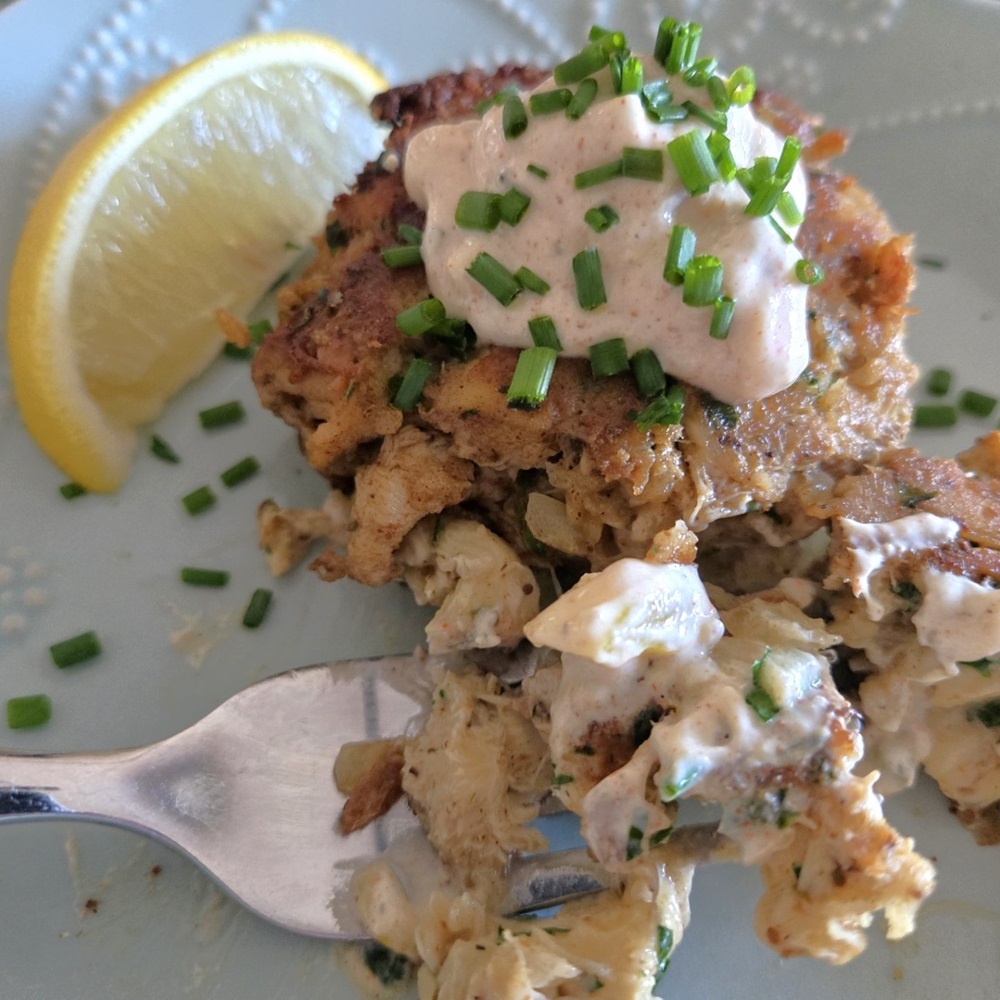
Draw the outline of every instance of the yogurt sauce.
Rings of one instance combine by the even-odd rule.
[[[578,121],[559,113],[529,117],[528,129],[514,140],[504,138],[501,107],[492,108],[481,119],[429,127],[412,136],[405,154],[404,179],[410,198],[427,212],[423,256],[430,289],[452,315],[468,319],[481,341],[511,347],[531,347],[527,321],[540,314],[552,317],[566,354],[585,357],[591,344],[622,336],[631,352],[651,347],[665,371],[729,403],[762,398],[789,386],[805,368],[809,354],[806,319],[806,288],[793,273],[801,254],[783,242],[767,219],[744,215],[747,197],[737,181],[713,184],[705,195],[689,196],[664,146],[692,128],[709,134],[710,128],[693,117],[679,123],[657,124],[648,120],[638,95],[615,95],[606,69],[598,73],[598,98]],[[727,340],[709,337],[712,308],[684,305],[680,289],[665,282],[662,271],[673,224],[690,226],[698,237],[695,253],[718,256],[724,267],[723,293],[736,300],[735,313]],[[460,228],[454,222],[457,199],[468,190],[505,193],[514,186],[532,198],[518,226],[500,224],[492,233]],[[525,290],[506,308],[465,272],[480,251],[488,252],[513,272],[525,265],[552,286],[543,296]],[[573,187],[576,173],[619,158],[624,147],[664,149],[664,178],[658,182],[620,177],[579,191]],[[778,157],[784,140],[756,119],[748,106],[729,109],[727,132],[736,164],[750,166],[758,156]],[[578,303],[572,268],[572,257],[590,245],[599,251],[608,303],[587,312]],[[586,210],[607,204],[621,220],[598,234],[583,220]],[[710,108],[704,88],[689,88],[678,76],[670,78],[676,104],[689,99]],[[798,165],[787,188],[802,211],[806,208],[807,184],[804,170]],[[647,82],[664,71],[651,59],[645,60]],[[549,171],[545,180],[527,169],[531,164]],[[550,77],[535,92],[551,91],[556,85]]]

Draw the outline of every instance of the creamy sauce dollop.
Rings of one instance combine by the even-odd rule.
[[[429,127],[412,136],[405,154],[404,179],[410,198],[428,213],[422,249],[430,289],[452,315],[468,319],[482,342],[512,347],[531,347],[528,320],[541,314],[552,317],[566,354],[585,357],[591,344],[622,336],[631,352],[651,347],[665,371],[730,403],[762,398],[785,388],[799,376],[809,360],[805,288],[793,272],[801,254],[782,240],[768,219],[746,216],[747,196],[737,181],[714,183],[706,193],[694,197],[687,192],[664,147],[676,137],[693,129],[709,134],[709,126],[692,117],[679,123],[657,124],[648,119],[638,95],[615,95],[606,69],[597,74],[598,98],[578,121],[559,113],[529,117],[528,129],[514,140],[504,138],[501,107],[491,108],[481,119]],[[667,247],[674,223],[689,226],[697,236],[696,253],[718,256],[724,267],[723,293],[734,298],[737,306],[727,340],[709,337],[712,308],[684,305],[681,290],[662,279]],[[454,223],[457,201],[465,191],[505,192],[514,186],[532,198],[521,223],[485,232],[461,228]],[[552,286],[543,296],[525,290],[506,308],[465,272],[481,251],[488,252],[513,272],[525,265]],[[621,177],[579,191],[573,186],[576,173],[619,158],[624,147],[664,149],[664,178],[658,182]],[[729,109],[727,132],[736,164],[749,167],[757,156],[778,157],[784,139],[756,119],[748,106]],[[599,251],[608,303],[587,312],[578,303],[571,260],[590,245]],[[601,234],[583,220],[588,209],[607,204],[621,219]],[[704,88],[690,88],[677,77],[669,78],[676,103],[690,100],[710,109]],[[806,206],[807,184],[804,170],[798,165],[787,189],[801,210]],[[651,59],[645,59],[646,81],[663,76],[663,70]],[[530,172],[529,164],[549,171],[545,180]],[[535,92],[551,91],[556,85],[550,77]]]

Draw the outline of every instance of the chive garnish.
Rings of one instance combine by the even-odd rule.
[[[661,149],[653,149],[625,147],[622,153],[622,173],[624,177],[652,181],[661,181],[663,177],[663,153]]]
[[[989,417],[997,406],[997,397],[973,390],[967,389],[959,395],[958,405],[961,410],[976,417]]]
[[[204,512],[216,503],[216,497],[207,485],[199,488],[193,491],[182,498],[182,503],[190,516],[195,516]]]
[[[265,336],[273,331],[273,326],[269,319],[262,319],[248,324],[248,333],[252,342],[256,344],[260,344]]]
[[[242,347],[234,343],[227,341],[223,346],[223,355],[228,358],[236,360],[245,360],[253,356],[253,345],[249,345]]]
[[[150,439],[149,449],[152,454],[163,461],[173,464],[178,464],[180,461],[180,457],[172,447],[159,435],[153,434]]]
[[[957,422],[958,412],[955,406],[944,404],[922,404],[914,407],[913,420],[913,427],[921,429],[953,427]]]
[[[682,105],[687,111],[689,116],[698,119],[715,131],[725,132],[728,122],[726,113],[714,110],[710,111],[702,107],[693,101],[687,100]]]
[[[500,222],[500,196],[496,193],[476,191],[467,191],[460,196],[455,211],[455,224],[461,228],[488,231],[494,230]]]
[[[553,320],[549,315],[541,315],[528,320],[529,331],[535,346],[550,348],[558,352],[563,349]]]
[[[683,184],[690,194],[698,195],[707,191],[712,183],[720,179],[719,173],[703,133],[698,130],[692,130],[679,136],[667,144],[667,150]]]
[[[801,142],[792,136],[788,136],[785,140],[775,168],[775,175],[786,178],[790,177],[801,156],[802,147]]]
[[[643,409],[634,415],[633,420],[640,430],[647,431],[654,425],[675,425],[680,424],[683,418],[685,396],[684,389],[679,383],[675,383],[663,394],[655,396]]]
[[[640,92],[640,99],[647,117],[655,123],[660,124],[670,121],[682,120],[687,117],[687,110],[681,106],[674,104],[672,92],[667,81],[663,80],[657,80],[644,84]]]
[[[199,421],[203,429],[215,429],[242,421],[246,416],[243,404],[238,400],[234,400],[200,411],[198,415]]]
[[[759,675],[764,664],[772,651],[766,646],[761,656],[754,661],[751,667],[751,691],[746,695],[745,700],[763,722],[768,722],[778,714],[780,708],[769,693],[760,684]]]
[[[525,349],[520,352],[507,395],[508,406],[512,408],[534,410],[545,400],[548,390],[558,351],[545,345]]]
[[[736,177],[737,165],[731,151],[731,144],[729,138],[723,132],[713,131],[708,136],[706,142],[722,181],[728,183]]]
[[[588,350],[592,375],[596,378],[607,377],[619,374],[629,369],[629,361],[627,347],[622,337],[608,339],[590,346]]]
[[[532,114],[537,115],[545,115],[559,112],[566,108],[573,96],[572,92],[567,88],[558,88],[551,90],[533,94],[529,98],[529,107]]]
[[[509,140],[515,139],[524,133],[528,126],[528,117],[523,103],[520,97],[515,94],[508,97],[503,105],[502,120],[502,127],[505,138]]]
[[[54,644],[49,647],[50,655],[55,665],[60,668],[66,668],[86,661],[95,657],[101,653],[102,648],[95,631],[90,630]]]
[[[691,259],[684,270],[683,287],[683,300],[685,304],[696,307],[713,305],[722,293],[723,267],[718,258],[712,255],[698,255]]]
[[[945,395],[950,391],[952,380],[952,372],[944,368],[935,368],[929,373],[927,381],[927,392],[936,396],[941,396]]]
[[[417,227],[406,223],[401,223],[397,228],[397,234],[404,243],[411,245],[418,246],[422,243],[423,231]]]
[[[713,57],[704,57],[696,60],[692,66],[684,72],[683,77],[684,81],[693,87],[707,86],[710,80],[718,69],[718,61]]]
[[[260,470],[260,464],[254,456],[248,456],[225,470],[219,476],[225,487],[232,488],[252,477]]]
[[[404,412],[413,409],[420,400],[424,386],[431,370],[431,364],[423,358],[413,358],[392,398],[391,405]]]
[[[599,254],[596,247],[590,246],[574,256],[572,263],[579,305],[587,311],[595,309],[607,302]]]
[[[6,715],[8,728],[12,730],[36,727],[49,721],[52,713],[52,707],[50,698],[43,694],[37,694],[10,698],[6,703]]]
[[[78,483],[74,481],[70,481],[60,485],[59,490],[64,499],[70,500],[87,493],[86,489]]]
[[[580,119],[596,98],[598,88],[597,81],[590,77],[580,83],[565,109],[565,113],[568,118],[575,120]]]
[[[522,286],[512,272],[488,253],[481,251],[466,269],[468,274],[480,284],[504,306],[508,306],[522,290]]]
[[[645,398],[650,398],[664,391],[666,386],[666,379],[662,368],[654,352],[648,348],[644,348],[635,353],[631,358],[630,363],[640,394]]]
[[[642,61],[637,56],[627,56],[618,61],[619,69],[616,80],[616,91],[621,94],[639,94],[643,88],[644,76]]]
[[[555,775],[552,782],[552,785],[559,786],[574,782],[573,776],[563,773]],[[553,928],[545,928],[546,932],[551,933],[557,933],[560,932]]]
[[[509,85],[502,88],[493,95],[478,102],[475,107],[476,113],[481,116],[494,107],[501,105],[511,96],[516,95],[517,89],[513,85]]]
[[[519,223],[527,211],[531,203],[531,197],[515,187],[513,187],[500,197],[498,205],[499,217],[506,225],[514,226]]]
[[[627,835],[625,856],[627,861],[632,860],[642,853],[642,843],[644,836],[644,830],[636,825],[629,826]]]
[[[728,79],[728,90],[732,104],[741,107],[747,105],[754,97],[756,86],[755,74],[751,67],[745,65],[737,68]]]
[[[1000,699],[993,699],[980,705],[972,711],[971,715],[988,728],[996,728],[1000,727]]]
[[[536,294],[543,295],[547,293],[550,289],[550,285],[542,278],[526,266],[521,266],[513,275],[523,288]]]
[[[619,221],[619,216],[610,205],[603,204],[587,210],[584,215],[584,221],[595,231],[599,233],[607,231],[612,225]]]
[[[776,209],[783,222],[790,226],[796,226],[801,224],[804,220],[804,214],[795,201],[791,193],[786,190],[779,197],[776,205]]]
[[[607,65],[609,60],[609,53],[598,41],[592,43],[573,56],[563,62],[556,65],[553,71],[553,75],[555,82],[559,87],[580,82]]]
[[[716,111],[724,112],[728,111],[732,104],[729,94],[726,82],[717,76],[713,75],[704,82],[708,95]]]
[[[814,285],[824,281],[825,273],[821,266],[813,262],[801,259],[795,264],[795,273],[798,280],[802,283],[808,285]]]
[[[672,229],[663,274],[664,279],[670,284],[680,287],[684,282],[684,272],[693,257],[696,244],[696,235],[689,227],[675,224]]]
[[[193,586],[220,588],[228,584],[230,577],[230,572],[222,570],[193,567],[182,567],[179,575],[182,583]]]
[[[730,296],[719,296],[713,305],[713,312],[709,332],[712,339],[725,340],[728,336],[735,310],[735,302]]]
[[[438,300],[434,298],[427,298],[397,314],[396,319],[397,328],[404,334],[408,336],[420,336],[445,319],[446,313],[444,305]]]
[[[703,29],[698,22],[685,22],[677,25],[672,34],[670,49],[665,64],[665,68],[668,73],[682,73],[691,68],[695,63]]]
[[[396,268],[414,266],[422,263],[421,249],[419,245],[406,244],[387,248],[381,252],[381,258],[388,267]]]
[[[664,66],[670,53],[677,22],[674,18],[664,17],[658,26],[653,52],[655,60]]]
[[[790,245],[794,242],[793,238],[775,219],[773,216],[768,216],[768,221],[774,230],[786,245]]]
[[[585,189],[611,180],[622,175],[623,164],[621,158],[580,172],[574,176],[574,188],[579,189]]]
[[[267,613],[273,595],[271,590],[263,588],[257,588],[253,593],[247,606],[242,621],[243,626],[247,628],[257,628],[263,621]]]
[[[541,179],[544,180],[549,177],[549,171],[538,165],[533,163],[529,163],[526,168],[528,172],[529,172]]]

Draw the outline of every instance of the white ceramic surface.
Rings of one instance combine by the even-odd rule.
[[[917,233],[919,254],[945,265],[921,267],[911,344],[919,362],[954,366],[961,386],[996,392],[1000,374],[1000,185],[996,181],[1000,136],[1000,5],[994,0],[681,0],[669,4],[604,0],[422,0],[421,4],[379,0],[18,0],[0,12],[0,312],[6,316],[6,278],[29,201],[73,139],[143,81],[232,36],[271,28],[302,27],[332,32],[372,60],[396,83],[472,62],[553,61],[580,43],[590,22],[620,26],[638,41],[665,12],[705,22],[706,45],[730,68],[743,61],[856,137],[845,164],[879,195],[899,229]],[[6,357],[0,350],[0,698],[42,691],[52,696],[56,716],[44,730],[0,734],[0,743],[21,750],[91,749],[145,742],[176,732],[254,679],[298,664],[410,648],[425,618],[399,587],[375,593],[347,583],[326,586],[304,571],[272,584],[254,543],[253,509],[267,495],[288,503],[317,500],[323,493],[281,423],[256,410],[245,366],[222,359],[173,403],[156,427],[185,457],[177,468],[143,455],[120,495],[63,501],[57,488],[66,478],[31,445],[13,406]],[[162,848],[112,830],[73,824],[24,824],[0,830],[0,998],[307,1000],[352,996],[330,945],[281,934],[222,899],[190,865]],[[890,815],[940,865],[940,884],[913,937],[893,947],[881,942],[877,920],[868,952],[846,969],[776,958],[752,938],[756,873],[726,866],[700,873],[693,898],[694,922],[663,983],[664,995],[689,997],[936,1000],[944,994],[979,1000],[1000,996],[1000,848],[976,848],[931,788],[923,788],[889,804]],[[196,520],[183,514],[177,498],[250,452],[262,459],[263,474],[223,497],[218,509]],[[88,628],[99,629],[107,649],[101,660],[61,673],[48,662],[47,645]],[[206,436],[196,427],[195,410],[237,396],[251,405],[245,425]],[[216,595],[183,588],[174,581],[181,563],[229,567],[234,583]],[[251,589],[274,586],[273,615],[257,634],[239,628],[238,617]],[[923,435],[921,446],[949,454],[994,423],[966,418],[954,434]],[[205,636],[194,648],[174,641],[184,629]]]

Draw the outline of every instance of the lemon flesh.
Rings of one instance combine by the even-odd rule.
[[[18,247],[11,281],[8,338],[13,386],[26,425],[38,443],[69,477],[91,490],[114,491],[127,477],[139,427],[157,416],[168,399],[209,364],[223,343],[213,318],[219,307],[244,316],[270,284],[287,269],[322,224],[331,200],[380,149],[385,131],[370,119],[366,105],[386,82],[361,59],[334,41],[304,34],[278,34],[233,43],[169,75],[122,106],[69,153],[34,206]]]

